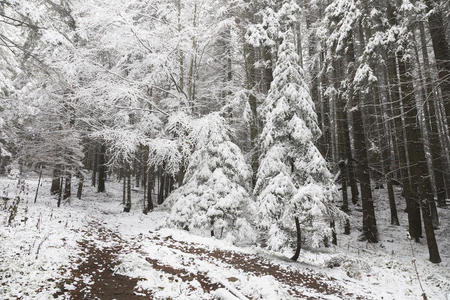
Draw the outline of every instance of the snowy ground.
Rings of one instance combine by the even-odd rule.
[[[20,204],[17,215],[10,227],[6,225],[9,213],[0,199],[0,299],[79,299],[83,298],[118,299],[330,299],[420,299],[422,292],[412,261],[415,259],[422,287],[429,299],[445,299],[450,288],[450,209],[440,210],[441,226],[436,232],[443,262],[439,265],[429,264],[425,240],[421,244],[409,243],[406,232],[406,217],[403,200],[399,197],[398,202],[401,226],[390,226],[388,203],[384,190],[375,190],[375,202],[381,242],[377,244],[358,242],[361,214],[356,207],[352,207],[352,233],[349,237],[339,233],[337,247],[317,250],[303,250],[298,263],[289,262],[282,253],[272,253],[256,247],[236,247],[225,241],[195,236],[183,231],[164,228],[165,211],[160,208],[147,215],[142,215],[141,193],[135,191],[132,213],[122,214],[120,183],[108,182],[106,194],[97,194],[93,188],[87,186],[83,200],[74,200],[56,209],[56,202],[49,194],[50,179],[44,180],[37,203],[33,203],[37,180],[27,179],[29,193]],[[0,178],[0,191],[9,190],[8,198],[14,194],[15,180]]]

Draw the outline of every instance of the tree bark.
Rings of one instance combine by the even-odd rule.
[[[77,193],[77,198],[80,199],[82,198],[82,194],[84,181],[84,177],[81,173],[80,171],[78,174],[78,181],[79,179]]]
[[[100,192],[105,192],[106,171],[106,161],[105,157],[106,147],[103,143],[100,147],[100,151],[98,155],[98,183],[97,192],[102,193]]]
[[[38,195],[40,185],[42,176],[42,163],[40,166],[40,170],[39,174],[38,183],[36,190],[35,196],[34,203],[36,203]]]
[[[124,206],[125,208],[126,200],[126,193],[127,181],[127,177],[124,170],[122,168],[122,176],[123,184],[123,188],[122,203]]]
[[[126,197],[126,203],[124,208],[124,212],[130,212],[131,208],[131,171],[132,170],[128,169],[127,176]]]
[[[348,204],[347,182],[346,177],[346,166],[345,161],[341,160],[339,163],[341,184],[342,190],[342,198],[343,200],[342,209],[344,212],[348,212],[349,211]]]
[[[294,256],[291,259],[291,260],[296,261],[298,260],[300,254],[301,248],[301,230],[300,223],[298,217],[295,217],[296,233],[296,237],[297,239],[296,244],[296,248]]]
[[[56,166],[53,170],[53,174],[51,187],[50,191],[52,195],[55,195],[59,194],[60,190],[60,172]]]
[[[154,185],[154,170],[152,167],[150,170],[149,168],[147,179],[147,209],[148,211],[152,211],[154,208],[152,198],[152,193]]]
[[[63,181],[64,181],[63,178],[65,177],[61,176],[59,179],[59,191],[57,205],[58,209],[60,207],[63,195],[63,186],[64,188]]]
[[[71,198],[71,182],[72,176],[69,172],[65,177],[64,192],[63,198],[64,200],[69,198],[70,196]]]
[[[161,169],[160,174],[160,179],[158,193],[158,204],[161,205],[163,203],[164,199],[165,183],[166,176],[165,175]]]
[[[362,101],[358,92],[353,92],[353,87],[352,84],[350,93],[354,95],[352,99],[354,145],[356,158],[359,162],[357,175],[361,186],[361,198],[363,214],[363,238],[372,243],[378,242],[378,235],[374,210],[368,161],[366,141],[362,111]],[[359,52],[362,52],[364,41],[362,34],[362,29],[360,28],[359,32],[360,48]],[[349,62],[353,63],[355,62],[354,55],[349,54]],[[352,74],[351,78],[353,78],[355,70],[351,70]]]
[[[96,187],[97,177],[98,159],[97,149],[97,145],[95,143],[93,146],[94,150],[93,151],[93,155],[94,157],[92,163],[93,161],[92,170],[92,186]]]
[[[422,178],[423,182],[422,183],[422,194],[425,193],[422,197],[423,201],[421,203],[422,213],[426,236],[429,253],[429,260],[433,263],[440,263],[441,259],[439,253],[438,246],[436,240],[433,226],[432,221],[432,217],[430,209],[430,201],[432,201],[429,196],[430,196],[431,192],[427,186],[429,184],[429,180],[425,178]]]
[[[395,200],[395,198],[391,175],[387,175],[387,184],[389,203],[391,215],[391,225],[400,225],[398,217],[396,205]]]

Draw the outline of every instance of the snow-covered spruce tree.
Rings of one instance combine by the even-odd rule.
[[[294,37],[291,30],[287,30],[279,50],[277,64],[274,71],[274,78],[268,95],[262,107],[262,115],[266,116],[261,138],[261,155],[255,190],[257,209],[256,222],[268,235],[268,247],[275,250],[281,249],[296,232],[297,240],[297,248],[293,260],[297,260],[300,252],[301,244],[301,229],[313,246],[317,246],[325,238],[333,234],[328,223],[340,214],[333,201],[335,190],[331,174],[327,168],[327,163],[314,144],[321,134],[317,121],[317,116],[314,110],[314,105],[309,93],[294,45]]]
[[[246,218],[249,214],[251,198],[247,191],[251,172],[239,147],[230,140],[231,130],[226,121],[219,113],[212,113],[194,122],[190,136],[193,142],[194,148],[186,172],[182,186],[173,192],[169,197],[167,203],[173,203],[169,220],[171,225],[192,231],[203,233],[210,231],[211,236],[223,237],[238,242],[252,242],[253,236],[253,230]]]

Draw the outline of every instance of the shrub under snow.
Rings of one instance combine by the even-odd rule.
[[[219,238],[226,237],[238,241],[248,241],[253,239],[253,230],[247,219],[251,198],[247,191],[250,174],[250,169],[237,145],[230,140],[231,131],[225,119],[217,113],[212,113],[194,122],[191,137],[195,143],[184,180],[183,185],[172,193],[168,199],[168,203],[173,203],[169,223],[178,227],[192,231],[199,231],[203,233],[212,232]]]

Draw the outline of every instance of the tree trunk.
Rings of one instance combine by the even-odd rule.
[[[62,175],[59,179],[59,192],[58,196],[57,207],[59,208],[61,204],[63,193],[63,189],[64,187],[63,182],[63,178],[64,178]]]
[[[387,105],[388,101],[388,90],[385,88],[389,86],[387,79],[385,75],[385,70],[381,69],[381,66],[377,66],[378,76],[383,85],[378,88],[380,101],[380,106],[381,112],[379,121],[381,121],[380,127],[384,129],[383,135],[388,137],[388,142],[382,150],[382,155],[384,174],[387,186],[388,196],[390,209],[391,219],[391,225],[399,225],[399,222],[392,179],[392,169],[394,157],[394,145],[392,137],[392,130],[395,130],[395,126],[388,120],[392,118],[389,114],[389,109]],[[379,141],[381,145],[381,138]]]
[[[127,177],[124,170],[123,171],[122,173],[123,177],[122,175],[123,185],[123,192],[122,203],[124,206],[125,208],[126,200],[126,193],[127,181]]]
[[[38,183],[36,190],[35,196],[34,203],[36,203],[38,195],[40,185],[42,176],[42,163],[40,166],[40,170],[39,174]]]
[[[158,204],[160,205],[163,203],[164,199],[164,195],[166,182],[165,181],[166,177],[162,170],[160,172],[160,178],[158,194]]]
[[[93,157],[92,174],[92,186],[96,187],[97,177],[98,159],[97,149],[97,145],[95,143],[93,147],[94,148],[93,153],[94,159]]]
[[[295,217],[296,233],[297,237],[295,254],[294,255],[290,260],[297,261],[300,254],[301,248],[301,232],[300,223],[298,217]]]
[[[361,187],[361,198],[363,213],[363,233],[366,240],[373,243],[378,242],[378,236],[374,211],[371,187],[367,153],[362,115],[361,108],[353,110],[354,134],[354,140],[356,156],[359,162],[358,171],[358,176]]]
[[[348,218],[347,218],[345,222],[344,229],[344,234],[346,235],[350,235],[351,231],[350,233],[350,222]]]
[[[353,90],[352,84],[350,93],[354,95],[352,99],[353,130],[354,140],[355,156],[359,163],[357,175],[361,186],[361,198],[363,214],[363,237],[369,242],[374,243],[378,242],[378,234],[376,224],[371,187],[366,141],[362,111],[362,101],[358,92],[354,93]],[[364,41],[362,35],[362,30],[360,29],[360,35],[359,39],[361,44],[359,52],[362,52]],[[353,52],[348,55],[350,62],[354,63],[355,61]],[[356,70],[351,70],[351,78],[353,78]]]
[[[132,170],[128,169],[127,176],[127,186],[126,193],[127,199],[126,204],[124,208],[124,212],[130,212],[131,208],[131,171]]]
[[[184,165],[184,159],[183,159],[181,164],[180,169],[177,175],[177,179],[178,187],[181,187],[183,183],[184,179],[185,172],[186,170],[184,169],[186,169]]]
[[[340,171],[341,174],[340,175],[342,191],[342,198],[343,200],[342,209],[344,212],[348,212],[348,200],[347,189],[346,170],[346,166],[345,161],[341,160],[339,163]]]
[[[147,209],[148,211],[152,211],[154,207],[153,204],[152,197],[152,193],[154,186],[154,170],[152,167],[150,170],[149,168],[147,179],[147,202]]]
[[[136,168],[135,177],[135,187],[138,188],[140,187],[141,171],[140,165],[138,161],[136,161],[136,166],[135,170]]]
[[[251,91],[249,96],[248,101],[252,114],[250,122],[250,144],[252,153],[251,154],[252,180],[252,186],[254,187],[256,183],[256,178],[259,165],[258,137],[258,125],[257,104],[257,100],[254,94],[256,85],[255,75],[256,77],[255,62],[255,50],[253,46],[249,44],[245,44],[244,47],[245,63],[247,84],[247,88]]]
[[[63,198],[64,200],[69,198],[70,196],[71,198],[71,181],[72,177],[70,173],[65,176],[64,193]]]
[[[438,246],[436,240],[433,226],[432,221],[432,217],[429,204],[434,200],[429,198],[432,194],[428,185],[430,180],[426,179],[422,181],[421,187],[422,191],[421,192],[423,201],[421,201],[422,214],[426,236],[429,253],[429,260],[433,263],[440,263],[441,259],[439,253]]]
[[[343,135],[345,146],[345,151],[347,163],[347,173],[348,183],[351,188],[352,198],[352,202],[354,205],[358,203],[359,193],[358,187],[355,176],[355,166],[353,158],[351,141],[350,137],[350,133],[348,115],[346,111],[343,117],[345,118],[342,121],[343,131]],[[349,87],[353,82],[354,47],[354,43],[350,42],[348,46],[347,57],[347,62],[351,64],[346,72],[351,75],[347,79]],[[348,97],[346,105],[353,103],[353,99],[354,95],[352,93],[348,93]]]
[[[144,165],[144,167],[142,169],[142,177],[143,195],[143,203],[144,209],[143,211],[145,215],[148,211],[147,204],[147,197],[148,193],[147,192],[148,186],[147,182],[149,181],[147,180],[148,174],[148,169],[146,165]],[[145,156],[147,156],[147,153],[145,153]],[[144,159],[144,161],[147,161],[147,159]]]
[[[59,194],[60,190],[60,172],[56,166],[53,170],[53,174],[51,187],[50,191],[52,195],[55,195]]]
[[[100,151],[98,155],[98,187],[97,192],[105,192],[106,171],[106,161],[105,157],[106,147],[103,143],[100,147]]]
[[[399,222],[395,200],[394,190],[393,187],[391,175],[389,174],[387,177],[387,187],[388,191],[389,203],[391,215],[391,225],[400,225]]]
[[[78,177],[79,183],[78,181],[77,198],[80,199],[81,199],[82,195],[84,181],[84,177],[81,173],[81,172],[78,173]]]

